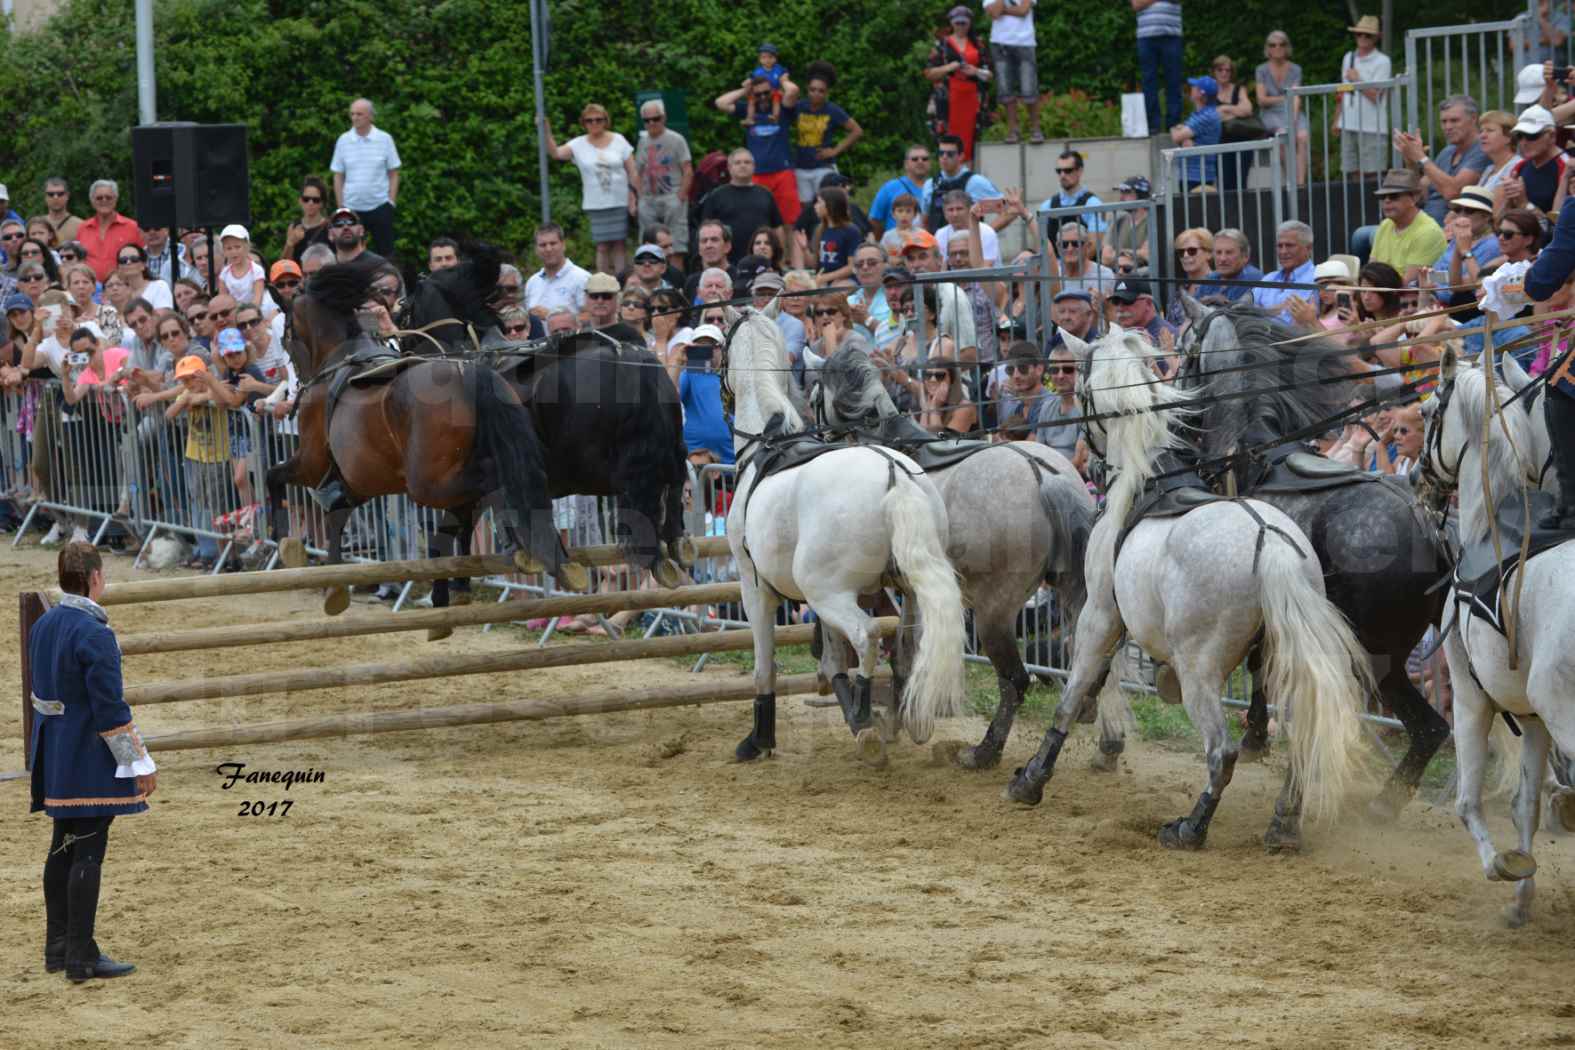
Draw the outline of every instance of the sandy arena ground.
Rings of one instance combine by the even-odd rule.
[[[1396,829],[1369,829],[1352,814],[1298,857],[1269,857],[1259,847],[1279,769],[1241,768],[1202,854],[1166,853],[1153,840],[1157,825],[1188,810],[1203,773],[1197,756],[1136,744],[1115,777],[1087,771],[1092,732],[1073,738],[1044,806],[1025,812],[999,800],[1005,772],[976,775],[930,764],[929,751],[901,744],[884,772],[855,765],[846,733],[829,712],[788,701],[776,758],[746,769],[726,761],[748,718],[742,705],[160,754],[160,788],[151,811],[113,826],[98,931],[107,952],[140,965],[134,977],[76,987],[43,972],[40,870],[49,830],[42,815],[28,816],[25,782],[0,782],[0,939],[5,990],[0,1048],[84,1047],[780,1047],[1531,1047],[1575,1044],[1575,838],[1538,835],[1539,895],[1533,927],[1511,932],[1497,918],[1510,890],[1482,879],[1467,837],[1447,811],[1413,804]],[[360,709],[568,695],[690,678],[677,664],[657,662],[382,687],[149,707],[138,718],[145,732]],[[405,656],[428,648],[421,635],[400,634],[299,646],[128,658],[127,682]],[[318,615],[313,596],[284,595],[111,610],[119,631]],[[260,769],[323,769],[325,784],[224,791],[213,767],[229,760]],[[0,581],[7,593],[49,582],[52,554],[0,549]],[[13,688],[0,716],[0,770],[20,769],[16,645],[0,670]],[[459,652],[518,646],[518,634],[469,629],[441,645]],[[288,817],[239,817],[246,798],[295,801]],[[1031,753],[1036,726],[1014,737],[1006,768]],[[943,736],[975,735],[973,722],[942,725]]]

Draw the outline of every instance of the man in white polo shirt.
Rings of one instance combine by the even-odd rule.
[[[373,125],[373,104],[361,97],[352,103],[350,109],[351,128],[337,139],[330,167],[334,175],[334,191],[339,207],[352,209],[360,218],[377,254],[387,257],[394,252],[394,219],[400,179],[401,162],[392,136]]]
[[[543,267],[528,279],[524,291],[525,309],[544,320],[558,309],[568,310],[578,316],[584,305],[586,286],[590,274],[566,258],[562,228],[553,222],[538,227],[535,236],[535,248]]]

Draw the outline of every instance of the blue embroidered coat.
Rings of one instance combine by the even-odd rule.
[[[29,652],[35,713],[29,750],[32,763],[32,811],[44,810],[51,818],[114,816],[143,812],[148,807],[134,777],[156,771],[132,719],[131,709],[123,699],[120,649],[102,608],[85,598],[70,595],[36,622],[29,637]]]

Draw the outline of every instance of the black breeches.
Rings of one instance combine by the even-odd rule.
[[[114,817],[55,818],[53,832],[46,865],[46,875],[49,868],[58,865],[63,874],[74,863],[87,862],[102,863],[106,851],[108,831]]]

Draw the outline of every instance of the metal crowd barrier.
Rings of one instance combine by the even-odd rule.
[[[1082,280],[1083,287],[1107,296],[1121,273],[1115,273],[1113,278],[1101,277],[1097,266],[1104,265],[1114,271],[1114,256],[1106,263],[1107,248],[1119,249],[1112,241],[1117,225],[1143,226],[1143,241],[1147,247],[1149,273],[1159,273],[1161,250],[1159,204],[1156,196],[1146,200],[1122,201],[1093,205],[1041,208],[1036,213],[1040,226],[1040,249],[1042,258],[1059,257],[1058,236],[1063,225],[1075,223],[1084,228],[1084,238],[1092,241],[1092,258],[1087,265],[1090,276]],[[1050,318],[1055,287],[1047,281],[1039,284],[1040,316]],[[1047,331],[1037,340],[1042,344]]]
[[[1406,69],[1416,84],[1407,101],[1407,129],[1419,129],[1434,154],[1445,144],[1438,121],[1438,108],[1445,98],[1459,94],[1472,96],[1481,112],[1497,109],[1515,114],[1525,107],[1515,103],[1517,76],[1523,57],[1529,58],[1528,43],[1536,39],[1538,31],[1534,12],[1508,20],[1408,30],[1405,41]]]
[[[1258,250],[1252,256],[1262,265],[1273,259],[1274,232],[1287,215],[1285,174],[1282,168],[1283,141],[1294,136],[1283,130],[1268,138],[1207,146],[1180,147],[1162,151],[1168,212],[1166,267],[1178,265],[1171,248],[1180,232],[1199,226],[1215,231],[1231,227],[1243,230]],[[1261,165],[1268,172],[1266,185],[1258,188],[1247,185],[1252,165]],[[1190,181],[1185,174],[1196,163],[1203,182]],[[1216,168],[1213,180],[1207,177],[1207,161],[1212,160]],[[1178,268],[1168,276],[1182,276]],[[1294,184],[1294,165],[1289,180]]]
[[[1287,90],[1293,108],[1308,116],[1310,160],[1306,219],[1314,228],[1319,244],[1328,246],[1328,252],[1348,251],[1352,232],[1360,226],[1375,224],[1383,218],[1374,190],[1386,169],[1401,165],[1402,159],[1392,144],[1392,129],[1403,127],[1414,78],[1409,74],[1360,84],[1342,83],[1296,86]],[[1355,169],[1345,169],[1341,153],[1347,130],[1337,137],[1330,132],[1341,106],[1357,91],[1379,90],[1376,126],[1365,133],[1382,135],[1379,163],[1370,166],[1357,148]],[[1286,141],[1290,159],[1283,169],[1291,219],[1303,219],[1296,180],[1299,147],[1293,134]]]

